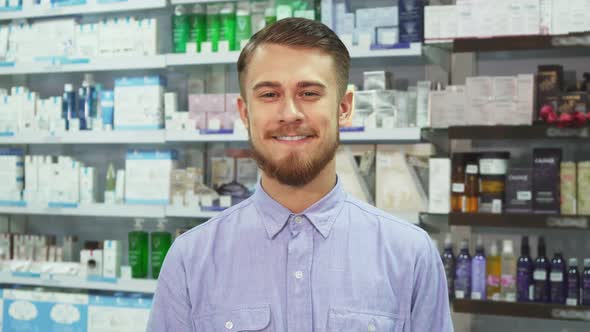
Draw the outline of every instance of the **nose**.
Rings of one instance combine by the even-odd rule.
[[[299,110],[298,106],[294,100],[290,98],[286,99],[284,107],[282,107],[279,115],[280,117],[280,122],[288,124],[293,123],[301,122],[303,119],[303,113]]]

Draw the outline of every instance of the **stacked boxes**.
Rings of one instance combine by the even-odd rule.
[[[12,202],[21,201],[22,197],[21,193],[24,188],[24,155],[22,149],[6,148],[0,150],[0,182],[2,185],[0,188],[0,202]]]
[[[126,156],[125,169],[126,173],[125,190],[125,203],[132,204],[166,205],[170,202],[171,174],[177,163],[178,155],[175,150],[129,150]]]
[[[144,76],[146,77],[123,78],[115,80],[114,99],[114,108],[116,111],[114,117],[114,126],[116,130],[132,130],[159,129],[164,127],[164,87],[165,83],[164,79],[158,76]]]

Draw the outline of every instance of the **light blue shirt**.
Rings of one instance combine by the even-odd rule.
[[[420,228],[391,216],[346,194],[338,182],[329,194],[300,214],[294,214],[267,195],[259,184],[254,195],[242,203],[226,210],[218,216],[178,237],[166,257],[158,282],[147,331],[194,331],[198,332],[241,331],[311,332],[340,331],[396,332],[401,331],[453,331],[449,308],[446,279],[440,257],[427,233]]]

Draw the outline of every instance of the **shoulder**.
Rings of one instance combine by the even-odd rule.
[[[380,237],[384,238],[386,244],[403,246],[406,250],[412,248],[419,252],[423,252],[429,248],[431,242],[430,237],[427,232],[418,226],[410,222],[357,199],[351,195],[347,195],[344,204],[344,209],[348,215],[356,217],[351,218],[351,223],[363,229],[374,229],[379,232]]]

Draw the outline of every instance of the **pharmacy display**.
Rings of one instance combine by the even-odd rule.
[[[512,240],[503,240],[500,253],[497,241],[492,241],[487,251],[484,245],[481,236],[478,238],[475,253],[470,254],[468,240],[462,240],[458,253],[455,253],[451,237],[447,235],[443,251],[441,255],[448,282],[450,298],[515,302],[530,302],[564,304],[570,306],[590,306],[590,258],[581,259],[574,257],[567,259],[558,251],[551,256],[547,256],[545,240],[542,236],[538,240],[537,257],[532,259],[528,236],[523,236],[521,240],[520,256],[518,258]]]

